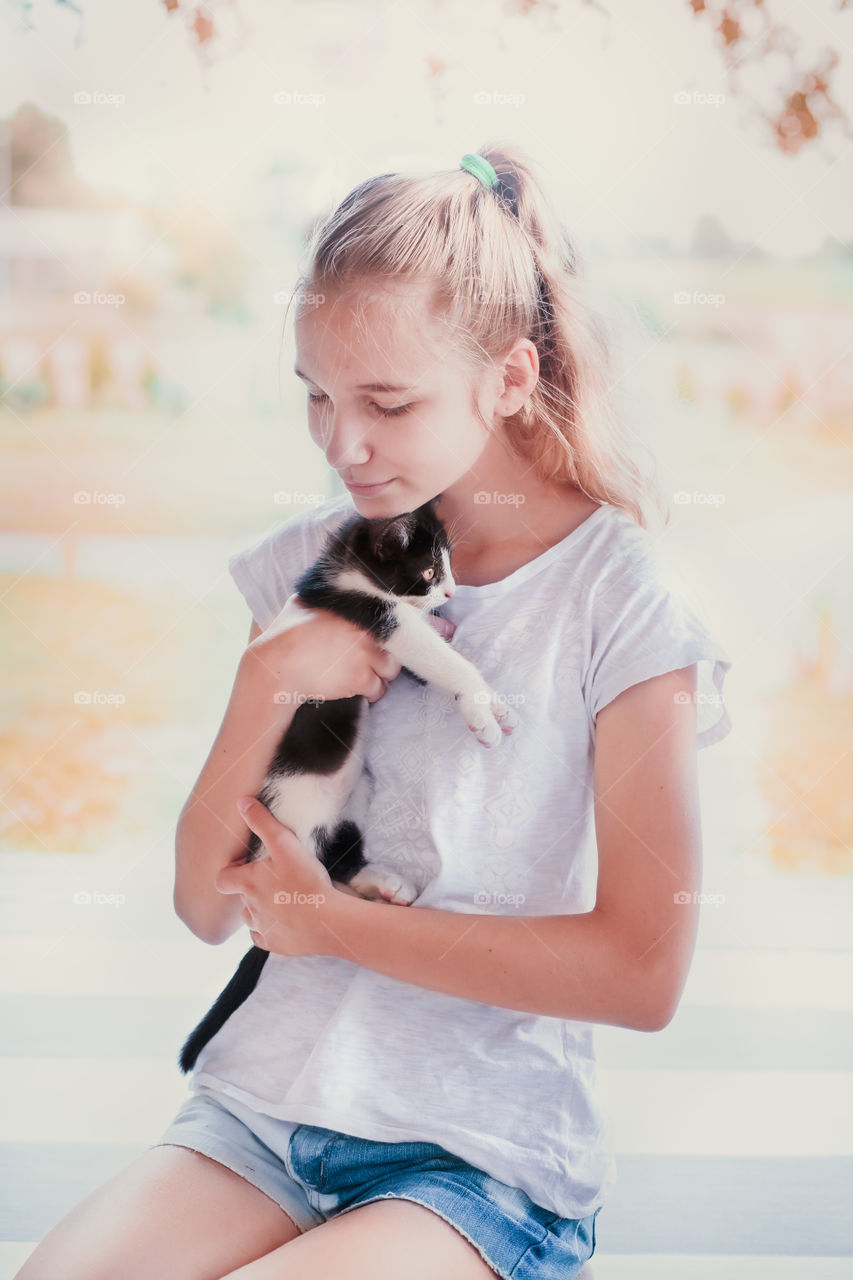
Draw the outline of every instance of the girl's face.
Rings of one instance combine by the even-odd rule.
[[[322,305],[300,307],[295,320],[296,370],[307,386],[309,434],[350,490],[355,507],[363,517],[392,516],[414,509],[447,489],[472,468],[491,435],[475,415],[472,402],[474,384],[471,371],[455,356],[428,305],[428,288],[414,289],[395,281],[369,302],[359,323],[346,300],[328,295]],[[487,423],[492,421],[488,379],[484,379],[479,406]],[[382,484],[374,493],[354,488]]]

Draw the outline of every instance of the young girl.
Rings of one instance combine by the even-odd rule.
[[[678,1005],[695,945],[701,869],[696,748],[722,738],[730,727],[721,692],[730,662],[686,600],[666,582],[645,517],[650,493],[610,399],[607,334],[585,301],[574,250],[519,150],[494,147],[426,178],[387,173],[357,186],[315,234],[295,310],[296,374],[307,385],[309,432],[350,493],[295,517],[229,562],[254,618],[220,732],[177,826],[175,910],[198,937],[218,945],[243,922],[270,955],[257,988],[201,1053],[188,1098],[158,1143],[79,1206],[48,1235],[19,1274],[20,1279],[284,1280],[292,1277],[550,1280],[578,1276],[595,1249],[596,1220],[616,1177],[595,1092],[594,1023],[651,1031],[666,1027]],[[452,539],[455,592],[434,622],[516,708],[519,726],[491,752],[473,741],[445,693],[396,678],[401,667],[364,632],[326,612],[304,610],[295,627],[270,639],[262,634],[329,533],[352,513],[393,517],[435,497]],[[237,800],[256,793],[295,704],[275,698],[280,689],[331,699],[362,693],[372,702],[365,757],[376,782],[367,834],[370,857],[398,866],[422,891],[410,908],[335,892],[323,867],[257,800],[238,813]],[[270,860],[236,866],[250,828],[263,838]]]

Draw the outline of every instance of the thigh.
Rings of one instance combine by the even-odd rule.
[[[239,1175],[214,1160],[183,1146],[153,1146],[85,1199],[51,1229],[21,1269],[14,1280],[151,1280],[215,1280],[295,1238],[300,1232],[285,1212],[270,1198]]]
[[[494,1280],[497,1274],[468,1240],[457,1229],[428,1207],[402,1199],[387,1199],[362,1205],[340,1214],[271,1253],[230,1273],[224,1280],[305,1280],[305,1276],[332,1277],[337,1280],[408,1280],[442,1280],[449,1275],[455,1280]]]

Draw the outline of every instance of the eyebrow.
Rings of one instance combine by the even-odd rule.
[[[397,393],[406,392],[413,389],[409,386],[405,385],[397,385],[379,382],[359,385],[355,390],[362,391]],[[294,368],[294,373],[300,378],[305,381],[313,382],[314,380],[298,368]]]

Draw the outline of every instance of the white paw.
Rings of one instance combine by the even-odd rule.
[[[418,896],[418,890],[394,869],[379,863],[370,863],[350,879],[348,886],[363,898],[386,901],[392,903],[408,905]]]
[[[501,701],[496,693],[488,689],[484,689],[475,693],[462,695],[460,699],[460,709],[470,730],[474,732],[481,743],[488,747],[493,747],[500,742],[504,734],[509,734],[517,727],[518,721],[513,711]]]

